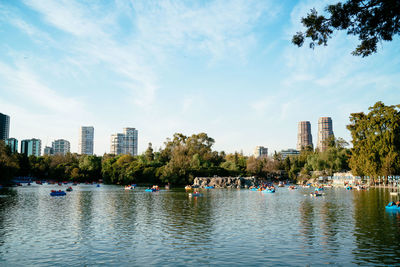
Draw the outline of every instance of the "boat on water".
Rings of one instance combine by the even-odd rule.
[[[69,192],[74,190],[72,188],[72,187],[69,187],[65,190]]]
[[[296,187],[292,185],[293,186],[289,186],[288,189],[290,190],[294,190],[298,188]]]
[[[312,196],[319,197],[317,196],[322,196],[323,194],[318,191],[313,191],[315,192],[311,192],[310,195]]]
[[[53,196],[65,196],[66,194],[66,192],[61,190],[55,191],[57,190],[51,190],[50,195]]]
[[[387,211],[391,211],[400,212],[400,205],[398,205],[394,202],[390,202],[386,207],[385,205],[385,208]]]
[[[192,193],[189,193],[189,197],[200,197],[204,195],[196,191]]]
[[[135,188],[130,185],[127,185],[123,188],[126,190],[131,190]]]
[[[191,185],[187,185],[186,187],[185,185],[185,190],[192,190],[193,189]]]
[[[348,186],[347,185],[346,190],[352,190],[353,189],[352,186]]]
[[[284,183],[280,182],[279,181],[278,187],[284,187],[285,186]]]
[[[275,193],[275,189],[266,189],[261,192],[268,193]]]
[[[203,188],[208,189],[214,189],[214,186],[206,186]]]
[[[363,185],[359,185],[355,187],[356,189],[360,191],[361,190],[367,190],[369,189],[365,186]]]
[[[144,190],[147,192],[155,192],[159,191],[159,186],[157,185],[155,185],[151,188],[148,188]]]

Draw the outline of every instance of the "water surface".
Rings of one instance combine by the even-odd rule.
[[[311,189],[302,189],[290,191],[286,188],[278,188],[276,194],[238,190],[219,189],[203,190],[203,197],[190,199],[184,189],[165,190],[155,193],[144,192],[144,187],[128,191],[119,186],[78,185],[64,197],[50,197],[50,189],[65,189],[67,186],[47,185],[31,185],[0,191],[0,242],[0,265],[41,266],[67,265],[78,266],[122,266],[168,265],[172,266],[197,265],[296,266],[313,265],[362,265],[381,266],[400,264],[400,214],[386,212],[384,206],[391,200],[395,200],[386,189],[372,189],[368,191],[348,191],[341,188],[326,190],[323,197],[313,198],[308,195]]]

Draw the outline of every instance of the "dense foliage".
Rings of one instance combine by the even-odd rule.
[[[376,52],[378,42],[387,41],[391,41],[394,36],[400,34],[400,0],[348,0],[343,3],[339,2],[333,5],[329,5],[325,8],[329,16],[320,15],[314,8],[306,17],[301,20],[302,24],[306,27],[305,33],[299,32],[293,36],[292,42],[296,45],[302,46],[306,38],[311,38],[310,46],[312,49],[316,45],[327,45],[327,41],[331,37],[335,30],[347,30],[347,34],[358,36],[360,43],[352,54],[364,57]]]
[[[377,102],[374,106],[369,108],[370,113],[366,114],[362,113],[364,112],[351,114],[350,119],[351,124],[347,126],[351,133],[353,141],[352,155],[350,161],[350,166],[354,175],[366,175],[370,176],[385,175],[392,175],[400,172],[400,105],[392,106],[386,106],[381,102]]]
[[[296,179],[300,176],[309,177],[315,169],[323,173],[330,174],[335,171],[346,169],[347,165],[347,150],[337,145],[337,141],[333,140],[332,145],[326,152],[322,153],[305,150],[301,152],[300,156],[290,157],[283,160],[279,153],[275,153],[272,157],[254,158],[253,156],[247,157],[240,153],[226,154],[222,152],[213,151],[212,147],[215,141],[204,133],[187,136],[177,133],[171,139],[167,139],[164,148],[155,153],[150,143],[144,154],[137,156],[104,154],[103,157],[72,154],[37,157],[33,156],[27,157],[22,154],[11,154],[10,149],[0,142],[0,170],[1,176],[0,184],[5,184],[16,176],[29,176],[39,179],[62,181],[96,181],[102,179],[105,183],[120,184],[142,183],[151,184],[159,183],[184,184],[192,183],[194,177],[231,176],[255,176],[267,179]]]
[[[181,185],[191,183],[195,177],[229,176],[255,176],[266,179],[281,179],[306,180],[313,177],[324,176],[329,176],[336,172],[347,171],[351,169],[354,175],[385,176],[400,173],[400,105],[394,106],[386,106],[378,101],[370,110],[369,114],[359,113],[353,113],[350,117],[351,124],[347,126],[352,136],[353,149],[347,149],[348,143],[340,138],[336,139],[333,137],[327,140],[327,150],[323,152],[309,148],[302,150],[299,155],[291,156],[284,158],[277,152],[271,157],[256,158],[252,156],[248,157],[240,153],[227,154],[213,150],[214,140],[204,133],[195,134],[188,136],[178,133],[164,143],[164,148],[154,152],[151,143],[143,154],[138,156],[105,154],[101,157],[95,156],[71,154],[37,157],[33,156],[27,157],[22,154],[12,154],[10,149],[0,140],[0,184],[8,184],[15,176],[29,176],[39,179],[62,181],[97,181],[101,179],[106,183],[121,184],[141,183],[146,184],[165,184],[169,183]]]

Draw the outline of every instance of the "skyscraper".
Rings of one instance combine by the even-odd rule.
[[[36,156],[40,156],[41,154],[41,140],[33,138],[34,139],[30,139],[22,140],[21,143],[21,153],[25,154],[27,156],[33,155]]]
[[[327,145],[326,142],[330,136],[334,136],[333,130],[332,119],[329,117],[320,117],[318,123],[318,139],[317,148],[322,152],[326,150],[327,149]]]
[[[93,155],[94,139],[94,127],[92,126],[81,126],[80,130],[78,148],[78,153],[81,154]]]
[[[254,148],[254,152],[253,154],[255,158],[267,157],[268,155],[268,148],[261,146],[256,146],[255,150]]]
[[[5,139],[9,138],[9,134],[10,118],[9,116],[4,114],[0,113],[0,140],[7,140]]]
[[[70,152],[70,142],[66,140],[62,139],[60,139],[53,141],[52,144],[53,153],[57,155],[57,154],[61,155],[65,155]]]
[[[5,140],[5,144],[10,147],[12,153],[17,153],[18,151],[18,140],[14,138],[9,138]]]
[[[297,150],[299,150],[299,151],[307,147],[309,147],[313,148],[312,136],[311,131],[311,125],[309,121],[302,121],[298,123],[298,133]]]
[[[119,133],[111,135],[111,149],[110,153],[115,155],[124,154],[137,155],[138,148],[137,143],[138,145],[138,132],[139,131],[134,128],[123,128],[123,133]]]

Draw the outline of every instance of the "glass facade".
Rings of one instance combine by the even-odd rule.
[[[79,139],[78,148],[78,153],[82,154],[93,155],[94,145],[94,127],[92,126],[82,126],[80,129]]]
[[[17,153],[18,151],[18,140],[14,138],[9,138],[5,140],[5,144],[10,147],[12,153]]]
[[[113,134],[111,137],[111,149],[110,153],[115,155],[124,154],[137,155],[138,151],[138,132],[139,131],[134,128],[124,128],[122,133]]]
[[[54,154],[66,155],[66,154],[70,152],[70,142],[66,140],[62,139],[59,139],[52,142],[52,149]]]
[[[35,156],[41,156],[41,140],[32,138],[34,139],[21,140],[21,153],[22,153],[28,156],[34,155]]]
[[[0,113],[0,140],[5,140],[9,138],[9,133],[10,121],[10,117],[7,115]]]

